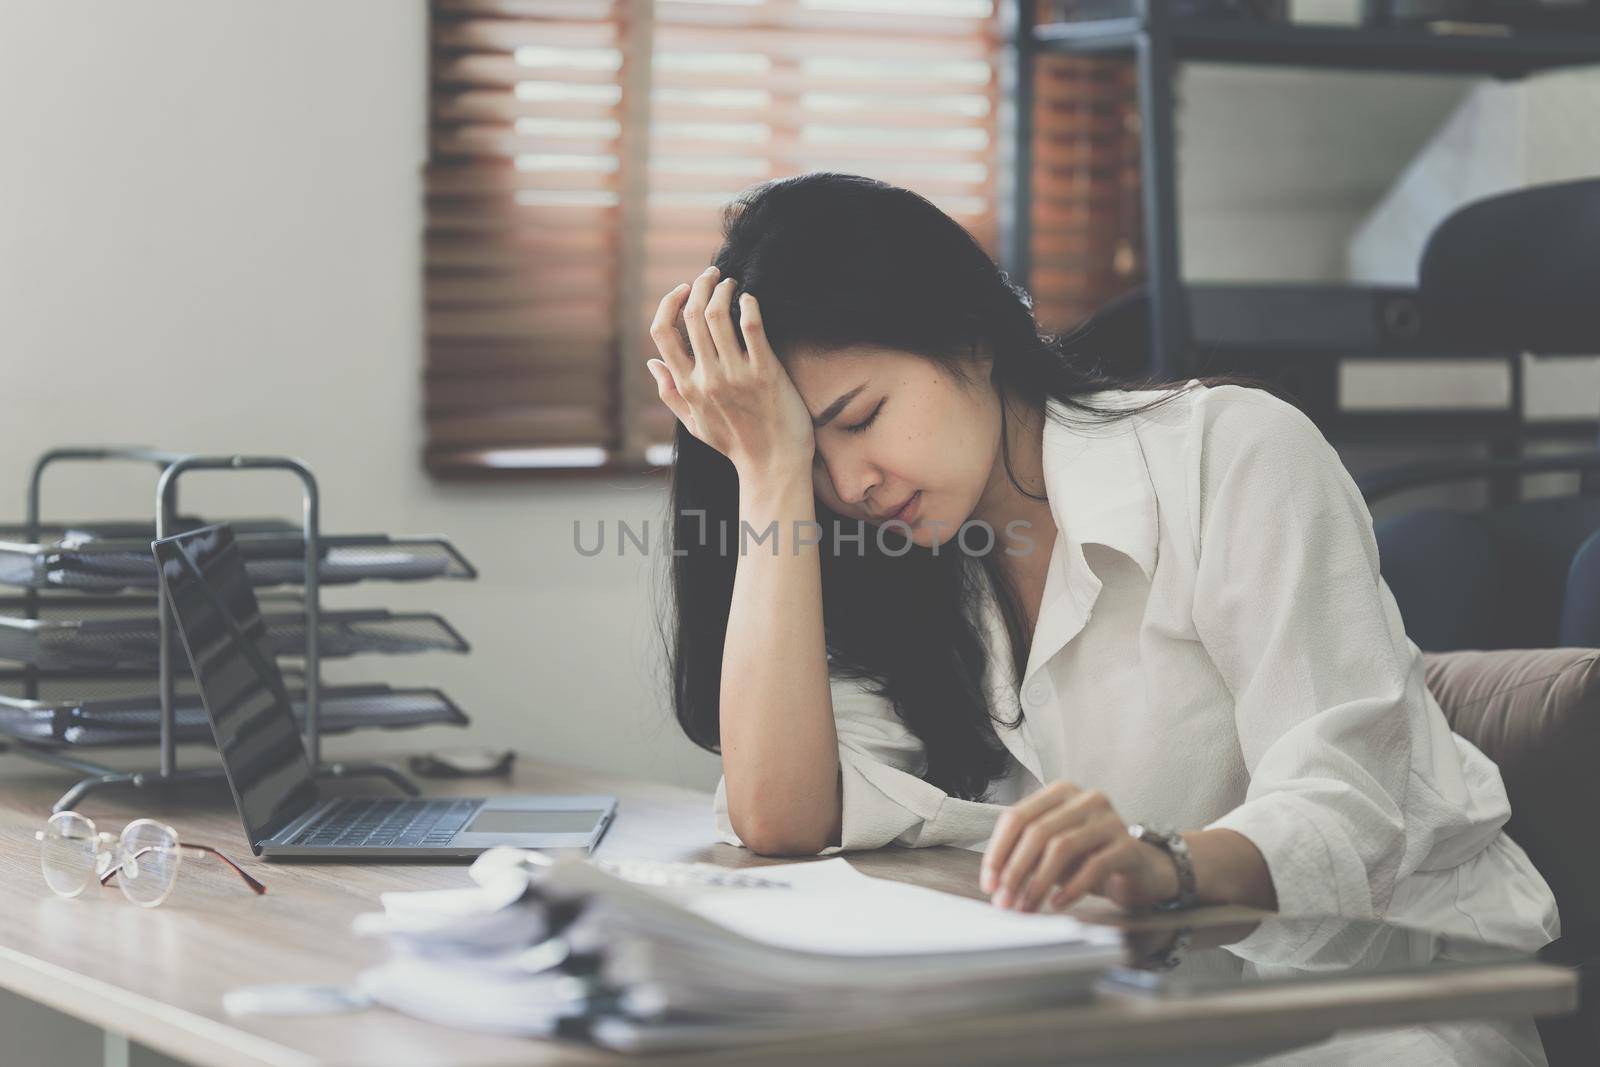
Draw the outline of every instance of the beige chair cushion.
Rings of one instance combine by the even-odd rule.
[[[1600,801],[1600,649],[1560,648],[1424,653],[1426,680],[1454,730],[1474,743],[1499,766],[1513,810],[1507,833],[1525,849],[1555,893],[1561,915],[1564,941],[1589,941],[1600,934]]]

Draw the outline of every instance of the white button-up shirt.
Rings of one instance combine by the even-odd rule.
[[[1098,425],[1055,403],[1044,435],[1043,478],[1058,532],[1052,551],[1030,656],[1019,684],[1004,627],[992,598],[985,603],[992,709],[1016,728],[996,727],[1011,759],[985,804],[954,798],[922,779],[922,747],[884,699],[853,680],[832,681],[843,793],[841,850],[948,844],[982,850],[1003,807],[1054,780],[1103,791],[1124,818],[1178,830],[1227,827],[1253,841],[1267,862],[1282,913],[1388,918],[1532,948],[1558,936],[1554,897],[1521,848],[1502,833],[1510,805],[1496,765],[1450,727],[1424,681],[1423,660],[1382,577],[1370,513],[1339,457],[1312,422],[1294,407],[1260,390],[1190,383],[1178,397],[1152,412]],[[1138,406],[1158,393],[1112,391],[1088,397],[1100,407]],[[720,838],[737,845],[720,782],[713,809]]]

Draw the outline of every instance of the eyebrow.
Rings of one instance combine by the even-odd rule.
[[[813,419],[814,428],[821,428],[830,422],[865,388],[867,383],[864,383],[842,395],[832,403],[819,415]]]

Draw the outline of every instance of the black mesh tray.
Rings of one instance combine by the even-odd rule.
[[[101,669],[156,670],[159,662],[159,628],[154,610],[142,614],[65,620],[0,617],[0,658],[50,670]],[[318,627],[319,655],[330,659],[371,653],[407,654],[431,651],[467,652],[467,643],[443,618],[431,613],[392,613],[382,610],[322,611]],[[268,647],[275,656],[297,656],[305,654],[306,625],[302,611],[264,613]],[[188,661],[180,645],[175,646],[177,667],[188,670]]]
[[[157,582],[154,558],[143,528],[138,536],[93,536],[93,523],[69,527],[52,527],[40,532],[45,539],[29,542],[26,526],[0,526],[0,584],[26,588],[113,592],[126,589],[155,590]],[[476,571],[447,539],[441,536],[393,537],[381,534],[362,535],[324,535],[319,538],[318,580],[324,584],[344,584],[375,579],[412,580],[476,578]],[[271,520],[253,520],[234,530],[252,586],[299,585],[304,582],[304,543],[299,529]],[[127,535],[135,524],[110,523],[99,526],[104,530]]]
[[[136,667],[87,660],[73,667],[24,666],[25,660],[14,660],[0,650],[0,695],[21,695],[21,680],[31,675],[47,686],[61,684],[68,686],[74,696],[88,691],[103,696],[120,696],[137,690],[139,682],[130,690],[128,680],[155,678],[159,664],[153,659]],[[153,625],[158,605],[156,597],[148,593],[128,592],[108,594],[75,594],[39,597],[32,606],[35,617],[47,624],[41,630],[79,621],[112,622],[146,621]],[[29,606],[23,593],[0,594],[0,649],[33,640],[26,624]],[[293,591],[267,590],[257,596],[263,614],[303,612],[305,600]],[[178,671],[176,681],[181,687],[189,677],[189,671]],[[290,664],[282,663],[279,669],[289,675]],[[177,656],[183,657],[181,642],[176,647]]]
[[[99,747],[153,745],[159,742],[159,697],[151,695],[89,699],[37,700],[0,696],[0,735],[56,746]],[[442,691],[430,688],[395,689],[384,685],[324,686],[321,692],[319,733],[336,734],[367,728],[410,728],[433,725],[467,726],[467,717]],[[178,743],[214,742],[210,725],[198,696],[191,691],[178,693],[176,712]],[[296,719],[304,721],[304,692],[300,689],[289,690]]]
[[[43,523],[37,529],[37,537],[27,537],[27,527],[22,525],[0,525],[0,538],[17,541],[59,542],[65,547],[78,547],[91,542],[110,540],[129,540],[148,543],[156,537],[154,523],[148,520],[106,520],[62,523]],[[276,534],[299,534],[302,528],[299,523],[275,518],[241,518],[228,520],[237,535]],[[195,516],[179,516],[173,521],[171,533],[180,533],[208,525],[211,521]]]
[[[156,693],[158,683],[156,671],[117,671],[95,670],[66,672],[34,671],[32,675],[36,688],[33,698],[49,704],[77,704],[85,701],[120,700]],[[0,697],[20,698],[28,696],[26,688],[30,672],[28,668],[0,663]],[[292,690],[304,687],[306,675],[300,660],[284,660],[279,665],[284,684]],[[179,671],[174,676],[175,691],[182,697],[199,698],[192,671]],[[324,677],[324,691],[335,683]]]

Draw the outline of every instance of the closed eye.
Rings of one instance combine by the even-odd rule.
[[[846,432],[853,433],[862,433],[874,422],[882,408],[884,401],[880,400],[866,419],[858,424],[842,427]]]

